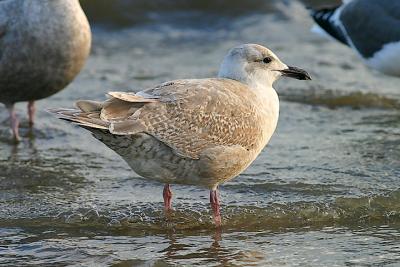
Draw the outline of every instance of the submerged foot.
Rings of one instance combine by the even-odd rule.
[[[216,189],[210,191],[210,202],[213,213],[214,222],[217,227],[219,227],[222,225],[222,221],[220,211],[220,203],[218,189]]]
[[[19,130],[19,121],[16,114],[14,104],[10,104],[12,105],[8,105],[7,107],[9,111],[10,119],[10,124],[13,135],[13,140],[16,144],[17,143],[20,141]]]
[[[29,123],[29,127],[33,127],[34,123],[34,119],[36,110],[35,105],[35,101],[30,101],[29,100],[27,109],[28,111]]]
[[[172,210],[172,193],[171,189],[170,184],[165,184],[163,192],[164,204],[164,210],[166,214],[169,214]]]

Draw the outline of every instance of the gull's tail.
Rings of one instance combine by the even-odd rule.
[[[84,128],[88,128],[103,129],[108,130],[110,123],[101,119],[100,116],[102,107],[102,103],[100,102],[82,100],[77,102],[75,104],[78,109],[57,108],[53,109],[48,109],[47,111],[52,114],[56,117],[63,120],[76,124]]]
[[[122,135],[134,134],[145,130],[144,124],[133,115],[144,106],[159,101],[153,97],[147,98],[133,93],[117,92],[108,92],[109,99],[103,102],[92,101],[88,100],[80,100],[75,103],[76,109],[58,108],[48,110],[48,112],[54,114],[57,118],[71,122],[89,130],[97,129],[108,130],[111,134]]]
[[[310,9],[311,18],[312,17],[316,24],[312,29],[313,32],[323,35],[327,35],[332,38],[346,45],[350,45],[346,37],[347,35],[344,29],[340,20],[340,14],[342,6],[336,6],[336,7],[317,9]]]

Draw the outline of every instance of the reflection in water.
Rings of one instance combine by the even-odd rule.
[[[398,232],[390,226],[348,228],[332,227],[309,229],[298,229],[276,232],[242,232],[224,233],[222,239],[219,244],[213,243],[212,233],[198,233],[182,232],[173,237],[162,235],[150,236],[146,233],[132,233],[132,235],[92,235],[88,232],[77,231],[73,233],[64,232],[57,236],[56,231],[31,232],[30,235],[22,229],[9,228],[0,231],[1,241],[0,245],[4,245],[6,240],[9,245],[7,251],[0,249],[0,264],[10,265],[14,256],[14,263],[25,263],[27,258],[43,265],[54,264],[102,265],[125,266],[280,266],[342,266],[344,261],[345,265],[378,266],[397,263],[399,259]],[[174,252],[167,255],[168,251]]]
[[[23,218],[34,218],[42,215],[47,216],[54,212],[54,208],[60,210],[60,207],[65,206],[76,201],[78,190],[81,187],[84,180],[81,176],[74,172],[75,167],[67,161],[61,158],[48,157],[47,153],[36,144],[35,131],[33,131],[33,137],[29,138],[25,138],[18,144],[1,144],[0,165],[0,216],[4,221],[0,220],[3,224],[9,219],[13,219],[17,218],[17,222],[11,222],[10,225],[15,226],[19,224],[24,225],[25,223]]]
[[[195,263],[198,265],[202,265],[217,264],[219,266],[235,266],[239,263],[244,264],[246,266],[256,266],[264,260],[261,252],[253,250],[248,250],[243,248],[237,248],[233,249],[224,246],[223,234],[221,229],[218,228],[213,231],[208,231],[198,236],[194,236],[186,234],[185,235],[173,233],[169,233],[166,237],[170,246],[158,252],[163,255],[163,259],[167,262],[172,264],[178,262],[191,262],[191,259],[198,259]]]
[[[15,165],[19,166],[18,165],[24,158],[28,158],[29,159],[33,162],[39,162],[40,158],[39,153],[36,147],[33,132],[31,129],[29,132],[29,138],[23,143],[25,144],[10,144],[9,149],[10,147],[8,162],[8,164]]]

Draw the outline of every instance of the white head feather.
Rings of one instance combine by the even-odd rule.
[[[252,88],[266,87],[271,88],[273,83],[283,74],[279,71],[289,68],[286,64],[282,63],[278,57],[270,50],[260,45],[254,44],[244,44],[230,50],[224,59],[221,65],[218,77],[233,79],[239,81],[248,85]],[[269,58],[272,61],[267,62]]]

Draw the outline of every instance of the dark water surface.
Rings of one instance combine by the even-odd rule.
[[[308,31],[312,23],[302,5],[294,1],[234,1],[158,1],[86,1],[84,5],[93,25],[94,45],[91,57],[81,75],[65,91],[38,103],[38,122],[32,133],[28,131],[26,119],[22,121],[23,142],[18,146],[11,145],[7,121],[0,125],[0,265],[5,266],[244,266],[400,266],[400,80],[368,70],[351,50],[338,44],[321,39]],[[88,132],[53,118],[42,110],[52,107],[70,107],[76,99],[103,99],[106,92],[112,90],[138,90],[170,79],[216,76],[220,62],[228,49],[235,45],[249,42],[258,43],[271,47],[286,63],[308,69],[315,80],[311,82],[284,80],[275,85],[281,99],[281,113],[278,129],[268,146],[246,172],[221,187],[223,222],[223,231],[216,231],[212,224],[208,201],[208,192],[198,188],[173,185],[175,212],[170,219],[164,219],[162,208],[162,184],[141,179],[114,153],[90,136]],[[0,106],[0,122],[7,119],[6,109]],[[18,106],[21,118],[25,113],[24,103]]]

